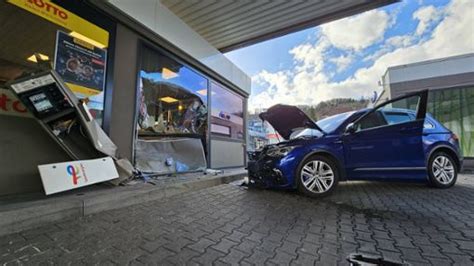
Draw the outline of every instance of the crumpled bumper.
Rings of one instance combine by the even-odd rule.
[[[272,188],[285,187],[289,186],[288,181],[282,173],[276,166],[278,163],[273,160],[268,160],[266,161],[249,161],[247,165],[248,175],[248,185],[257,187],[266,188]]]

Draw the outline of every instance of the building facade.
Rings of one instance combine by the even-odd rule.
[[[93,115],[118,147],[121,157],[131,160],[141,171],[159,173],[187,172],[212,168],[241,167],[245,165],[246,133],[245,119],[247,98],[250,92],[250,78],[233,64],[228,59],[158,1],[147,1],[154,6],[136,5],[131,1],[94,2],[90,1],[9,0],[0,2],[0,31],[3,35],[0,47],[0,87],[18,77],[40,70],[39,58],[60,74],[72,91],[80,98],[89,98],[88,106]],[[37,173],[37,165],[62,161],[68,158],[48,137],[10,92],[1,88],[0,92],[1,106],[0,111],[1,153],[6,155],[1,157],[0,194],[41,190],[41,182]]]
[[[411,64],[389,67],[382,78],[383,87],[384,89],[375,104],[380,103],[389,99],[420,90],[429,89],[428,111],[438,120],[455,133],[460,138],[460,142],[463,154],[466,158],[467,166],[471,166],[474,158],[474,54],[466,54],[462,55],[420,62]]]
[[[227,51],[392,3],[397,0],[367,1],[363,0],[323,2],[223,1],[201,1],[197,4],[191,1],[145,0],[109,0],[105,1],[87,0],[8,0],[0,2],[0,96],[0,169],[0,195],[31,191],[41,191],[41,184],[38,174],[37,165],[69,160],[8,90],[3,89],[8,82],[46,67],[55,69],[78,98],[86,98],[92,114],[118,148],[121,157],[129,159],[140,170],[162,174],[200,170],[207,168],[243,167],[246,163],[247,115],[247,101],[251,87],[251,79],[224,56],[221,51]]]

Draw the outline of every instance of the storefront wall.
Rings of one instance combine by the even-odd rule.
[[[0,2],[0,32],[3,40],[0,44],[0,134],[0,166],[2,170],[0,176],[0,195],[40,191],[42,187],[37,165],[71,160],[69,156],[53,141],[10,91],[4,89],[6,83],[28,73],[33,73],[40,70],[54,68],[63,76],[78,97],[86,97],[90,98],[89,107],[99,123],[107,120],[108,94],[112,92],[110,81],[114,67],[110,67],[113,57],[107,55],[113,52],[115,25],[113,21],[82,1],[48,1],[10,0]],[[46,62],[37,64],[35,54]]]
[[[91,100],[89,106],[96,118],[119,148],[120,156],[131,160],[135,159],[134,152],[138,107],[139,70],[141,50],[141,46],[145,43],[177,57],[184,65],[194,69],[207,80],[206,94],[211,88],[211,84],[223,84],[224,89],[238,95],[245,105],[247,93],[250,87],[250,79],[233,65],[228,70],[233,73],[224,78],[202,62],[213,58],[198,60],[159,35],[140,32],[141,28],[133,27],[108,13],[106,9],[89,1],[37,1],[43,5],[33,7],[35,1],[22,0],[0,1],[2,39],[10,41],[0,43],[0,87],[26,72],[39,70],[39,64],[27,59],[37,52],[40,57],[48,60],[52,67],[65,63],[65,72],[72,72],[63,76],[79,97],[87,97]],[[0,185],[13,193],[23,191],[41,191],[36,165],[71,160],[41,133],[34,119],[2,111],[22,109],[15,105],[16,99],[4,95],[9,92],[1,91],[0,131],[4,132],[0,138],[1,153],[10,155],[0,160],[0,166],[9,171],[4,171]],[[212,145],[214,139],[207,125],[205,142],[206,167],[227,167],[244,165],[245,141],[234,137],[242,135],[242,128],[232,128],[233,136],[228,137],[219,135],[213,150]],[[99,83],[82,84],[78,77],[87,78],[87,68],[82,71],[71,71],[67,69],[69,60],[60,60],[58,48],[61,38],[97,53],[103,52],[101,67],[93,70],[100,75],[93,80]],[[45,8],[46,4],[67,13],[64,17],[73,18],[81,23],[60,23],[36,8]],[[229,153],[229,149],[220,148],[228,142],[234,157],[213,164],[212,158],[226,158],[218,154]],[[82,32],[83,28],[91,28],[101,34]],[[241,87],[237,86],[229,80],[240,80]],[[19,162],[27,166],[11,167]],[[71,56],[70,51],[65,51],[64,56]],[[244,120],[244,111],[238,123]],[[209,111],[207,121],[211,121],[211,115]],[[75,30],[80,33],[79,37],[74,34]],[[174,24],[173,30],[179,31]],[[211,157],[213,151],[217,157]],[[199,49],[199,44],[192,47]],[[76,60],[83,66],[84,62]],[[208,107],[211,100],[208,96]],[[19,184],[18,189],[12,188]],[[229,67],[228,61],[225,66]]]
[[[201,139],[205,156],[207,163],[203,166],[219,168],[243,166],[245,162],[245,131],[246,99],[248,95],[236,87],[230,88],[228,80],[208,71],[208,67],[193,60],[188,60],[189,54],[171,45],[167,41],[160,38],[152,38],[136,29],[132,30],[122,25],[118,25],[116,35],[114,89],[111,112],[112,116],[110,122],[110,135],[113,141],[119,146],[121,155],[136,163],[137,158],[147,158],[141,154],[136,154],[144,149],[142,143],[137,148],[137,140],[156,141],[172,138],[188,138]],[[206,119],[199,119],[198,123],[183,123],[186,119],[186,110],[190,107],[192,99],[196,99],[200,108],[201,114],[207,114]],[[165,151],[158,160],[162,166],[168,157],[176,160],[176,156],[167,156]],[[223,110],[222,106],[240,106],[241,107]],[[228,128],[228,133],[218,130],[223,128]],[[146,102],[144,110],[142,102]],[[146,120],[143,114],[147,114]],[[216,123],[216,119],[222,120]]]

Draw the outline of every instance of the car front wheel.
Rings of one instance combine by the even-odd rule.
[[[446,153],[442,152],[436,152],[430,159],[428,166],[428,170],[430,182],[431,185],[438,188],[448,188],[454,185],[457,179],[457,171],[456,165],[454,161],[451,156]]]
[[[298,172],[298,190],[308,196],[315,197],[320,197],[325,196],[329,194],[334,190],[338,183],[339,179],[337,168],[335,163],[331,160],[325,156],[318,155],[314,155],[305,160],[302,164]]]

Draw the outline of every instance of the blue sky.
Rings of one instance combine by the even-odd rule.
[[[372,95],[374,91],[381,91],[378,82],[388,66],[397,65],[466,53],[474,51],[474,0],[444,0],[418,1],[412,0],[401,2],[317,27],[308,29],[228,53],[225,55],[252,78],[252,94],[249,101],[249,109],[264,108],[277,103],[298,104],[316,104],[323,100],[342,97],[360,98]]]

